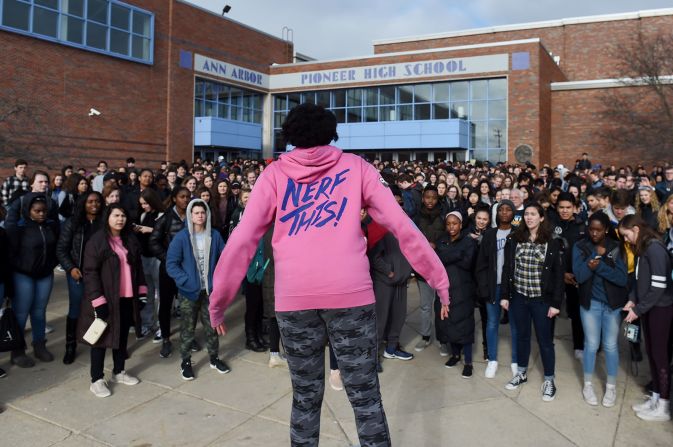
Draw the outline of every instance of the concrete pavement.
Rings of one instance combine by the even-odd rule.
[[[5,411],[0,414],[0,446],[137,446],[289,446],[288,426],[292,394],[287,369],[267,368],[268,355],[244,350],[242,315],[245,303],[238,298],[228,318],[230,332],[221,341],[220,353],[233,370],[224,376],[209,368],[206,350],[192,355],[197,380],[184,382],[179,373],[179,353],[162,360],[158,354],[160,345],[128,336],[131,355],[126,369],[142,381],[134,387],[111,384],[112,396],[101,400],[89,393],[89,349],[80,345],[74,365],[62,365],[67,299],[67,290],[63,273],[56,273],[56,284],[48,312],[48,322],[57,330],[48,336],[48,346],[58,359],[51,363],[39,363],[33,368],[24,370],[10,366],[8,353],[0,355],[0,366],[10,374],[0,381],[0,400]],[[504,385],[509,379],[509,331],[500,326],[500,368],[495,379],[484,379],[480,330],[477,336],[474,375],[470,380],[461,378],[461,366],[447,370],[435,344],[418,354],[412,348],[418,338],[418,292],[414,282],[409,287],[409,314],[401,342],[416,356],[413,361],[384,360],[381,378],[383,398],[394,446],[593,446],[673,446],[673,423],[646,423],[636,418],[630,406],[642,396],[642,385],[649,380],[649,368],[641,362],[637,377],[629,373],[628,351],[620,336],[622,360],[618,384],[618,400],[615,408],[589,407],[581,397],[582,375],[581,363],[573,358],[569,321],[561,318],[556,327],[556,367],[558,394],[554,402],[544,403],[540,396],[541,362],[534,346],[528,383],[516,392],[505,391]],[[333,391],[327,384],[322,412],[321,446],[349,446],[358,444],[352,412],[345,393]],[[595,385],[600,400],[604,392],[604,358],[599,355]],[[105,371],[109,379],[112,358],[108,354]]]

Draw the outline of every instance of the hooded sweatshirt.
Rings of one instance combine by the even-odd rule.
[[[218,231],[211,229],[211,215],[210,210],[205,202],[199,199],[190,201],[186,211],[186,217],[187,227],[176,234],[169,246],[166,257],[166,270],[169,276],[173,278],[181,294],[192,301],[197,300],[202,289],[209,293],[213,282],[213,274],[218,259],[224,247],[224,242]],[[197,202],[206,205],[206,220],[203,232],[195,233],[191,215],[192,208]]]
[[[360,209],[366,208],[373,219],[389,230],[399,241],[403,253],[410,263],[438,292],[442,303],[449,304],[448,278],[442,264],[423,235],[406,215],[375,168],[354,154],[346,154],[332,145],[310,148],[299,148],[283,155],[262,172],[256,183],[240,223],[231,235],[215,271],[213,291],[210,297],[210,313],[212,326],[223,323],[224,312],[235,297],[261,237],[273,222],[275,226],[272,242],[275,265],[275,311],[347,308],[375,303],[369,264],[366,254],[367,244],[360,227]]]

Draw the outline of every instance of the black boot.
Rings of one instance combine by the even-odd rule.
[[[66,344],[65,353],[63,359],[63,364],[73,364],[76,354],[76,337],[77,319],[67,318],[66,323]]]
[[[259,342],[255,333],[251,331],[246,331],[246,343],[245,345],[246,349],[250,350],[254,352],[265,352],[266,348],[261,344]]]
[[[32,342],[35,357],[43,362],[50,362],[54,360],[54,356],[47,350],[46,345],[46,340],[40,340],[42,341]]]
[[[35,361],[30,357],[25,354],[25,349],[21,349],[13,350],[11,353],[11,363],[21,368],[29,368],[35,366]]]
[[[268,325],[265,325],[264,322],[259,322],[256,333],[256,338],[259,344],[267,350],[270,346],[270,340],[268,334]]]

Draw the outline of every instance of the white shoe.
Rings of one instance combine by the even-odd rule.
[[[495,377],[498,367],[498,362],[496,361],[488,361],[488,363],[485,372],[485,377],[491,379]]]
[[[445,357],[449,355],[449,352],[448,345],[444,343],[442,343],[439,348],[440,354],[440,356]]]
[[[575,349],[574,351],[574,355],[575,359],[580,360],[580,361],[583,360],[583,355],[584,351],[582,350]]]
[[[605,394],[602,401],[602,405],[607,408],[610,408],[614,406],[616,402],[617,395],[616,390],[616,386],[614,385],[607,385]]]
[[[584,400],[588,405],[594,406],[598,406],[598,401],[592,383],[586,381],[582,392]]]
[[[50,325],[46,325],[45,328],[45,334],[50,334],[54,332],[54,327]]]
[[[97,397],[102,398],[107,397],[111,395],[111,393],[104,379],[100,379],[90,385],[90,391]]]
[[[118,383],[131,386],[131,385],[135,385],[139,383],[139,379],[126,373],[126,371],[123,371],[118,374],[113,374],[111,378],[111,382]]]
[[[641,419],[647,421],[671,421],[670,406],[670,401],[663,399],[658,399],[650,409],[641,412],[637,412],[636,415]]]
[[[270,353],[268,365],[269,368],[280,367],[287,367],[287,361],[284,357],[279,354],[281,353]]]
[[[343,390],[343,384],[342,380],[340,376],[340,371],[338,370],[331,370],[330,372],[329,383],[332,389],[336,391],[340,391]]]
[[[632,409],[637,413],[639,412],[643,412],[651,409],[655,402],[651,395],[646,397],[643,403],[637,404],[632,405]]]
[[[511,369],[512,377],[515,377],[518,373],[518,363],[511,363]]]

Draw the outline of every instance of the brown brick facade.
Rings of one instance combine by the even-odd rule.
[[[92,170],[101,158],[113,166],[121,165],[128,156],[135,157],[139,165],[155,166],[162,160],[191,160],[193,152],[193,107],[194,71],[179,67],[180,50],[191,51],[268,74],[270,64],[290,62],[294,50],[281,40],[175,0],[126,0],[155,14],[154,65],[146,65],[103,55],[0,30],[0,74],[0,93],[3,103],[20,105],[31,110],[0,124],[0,133],[12,142],[0,157],[0,176],[11,173],[14,159],[19,157],[28,159],[30,169],[45,168],[52,172],[61,168],[66,162]],[[100,111],[101,116],[89,117],[88,110],[93,107]]]

